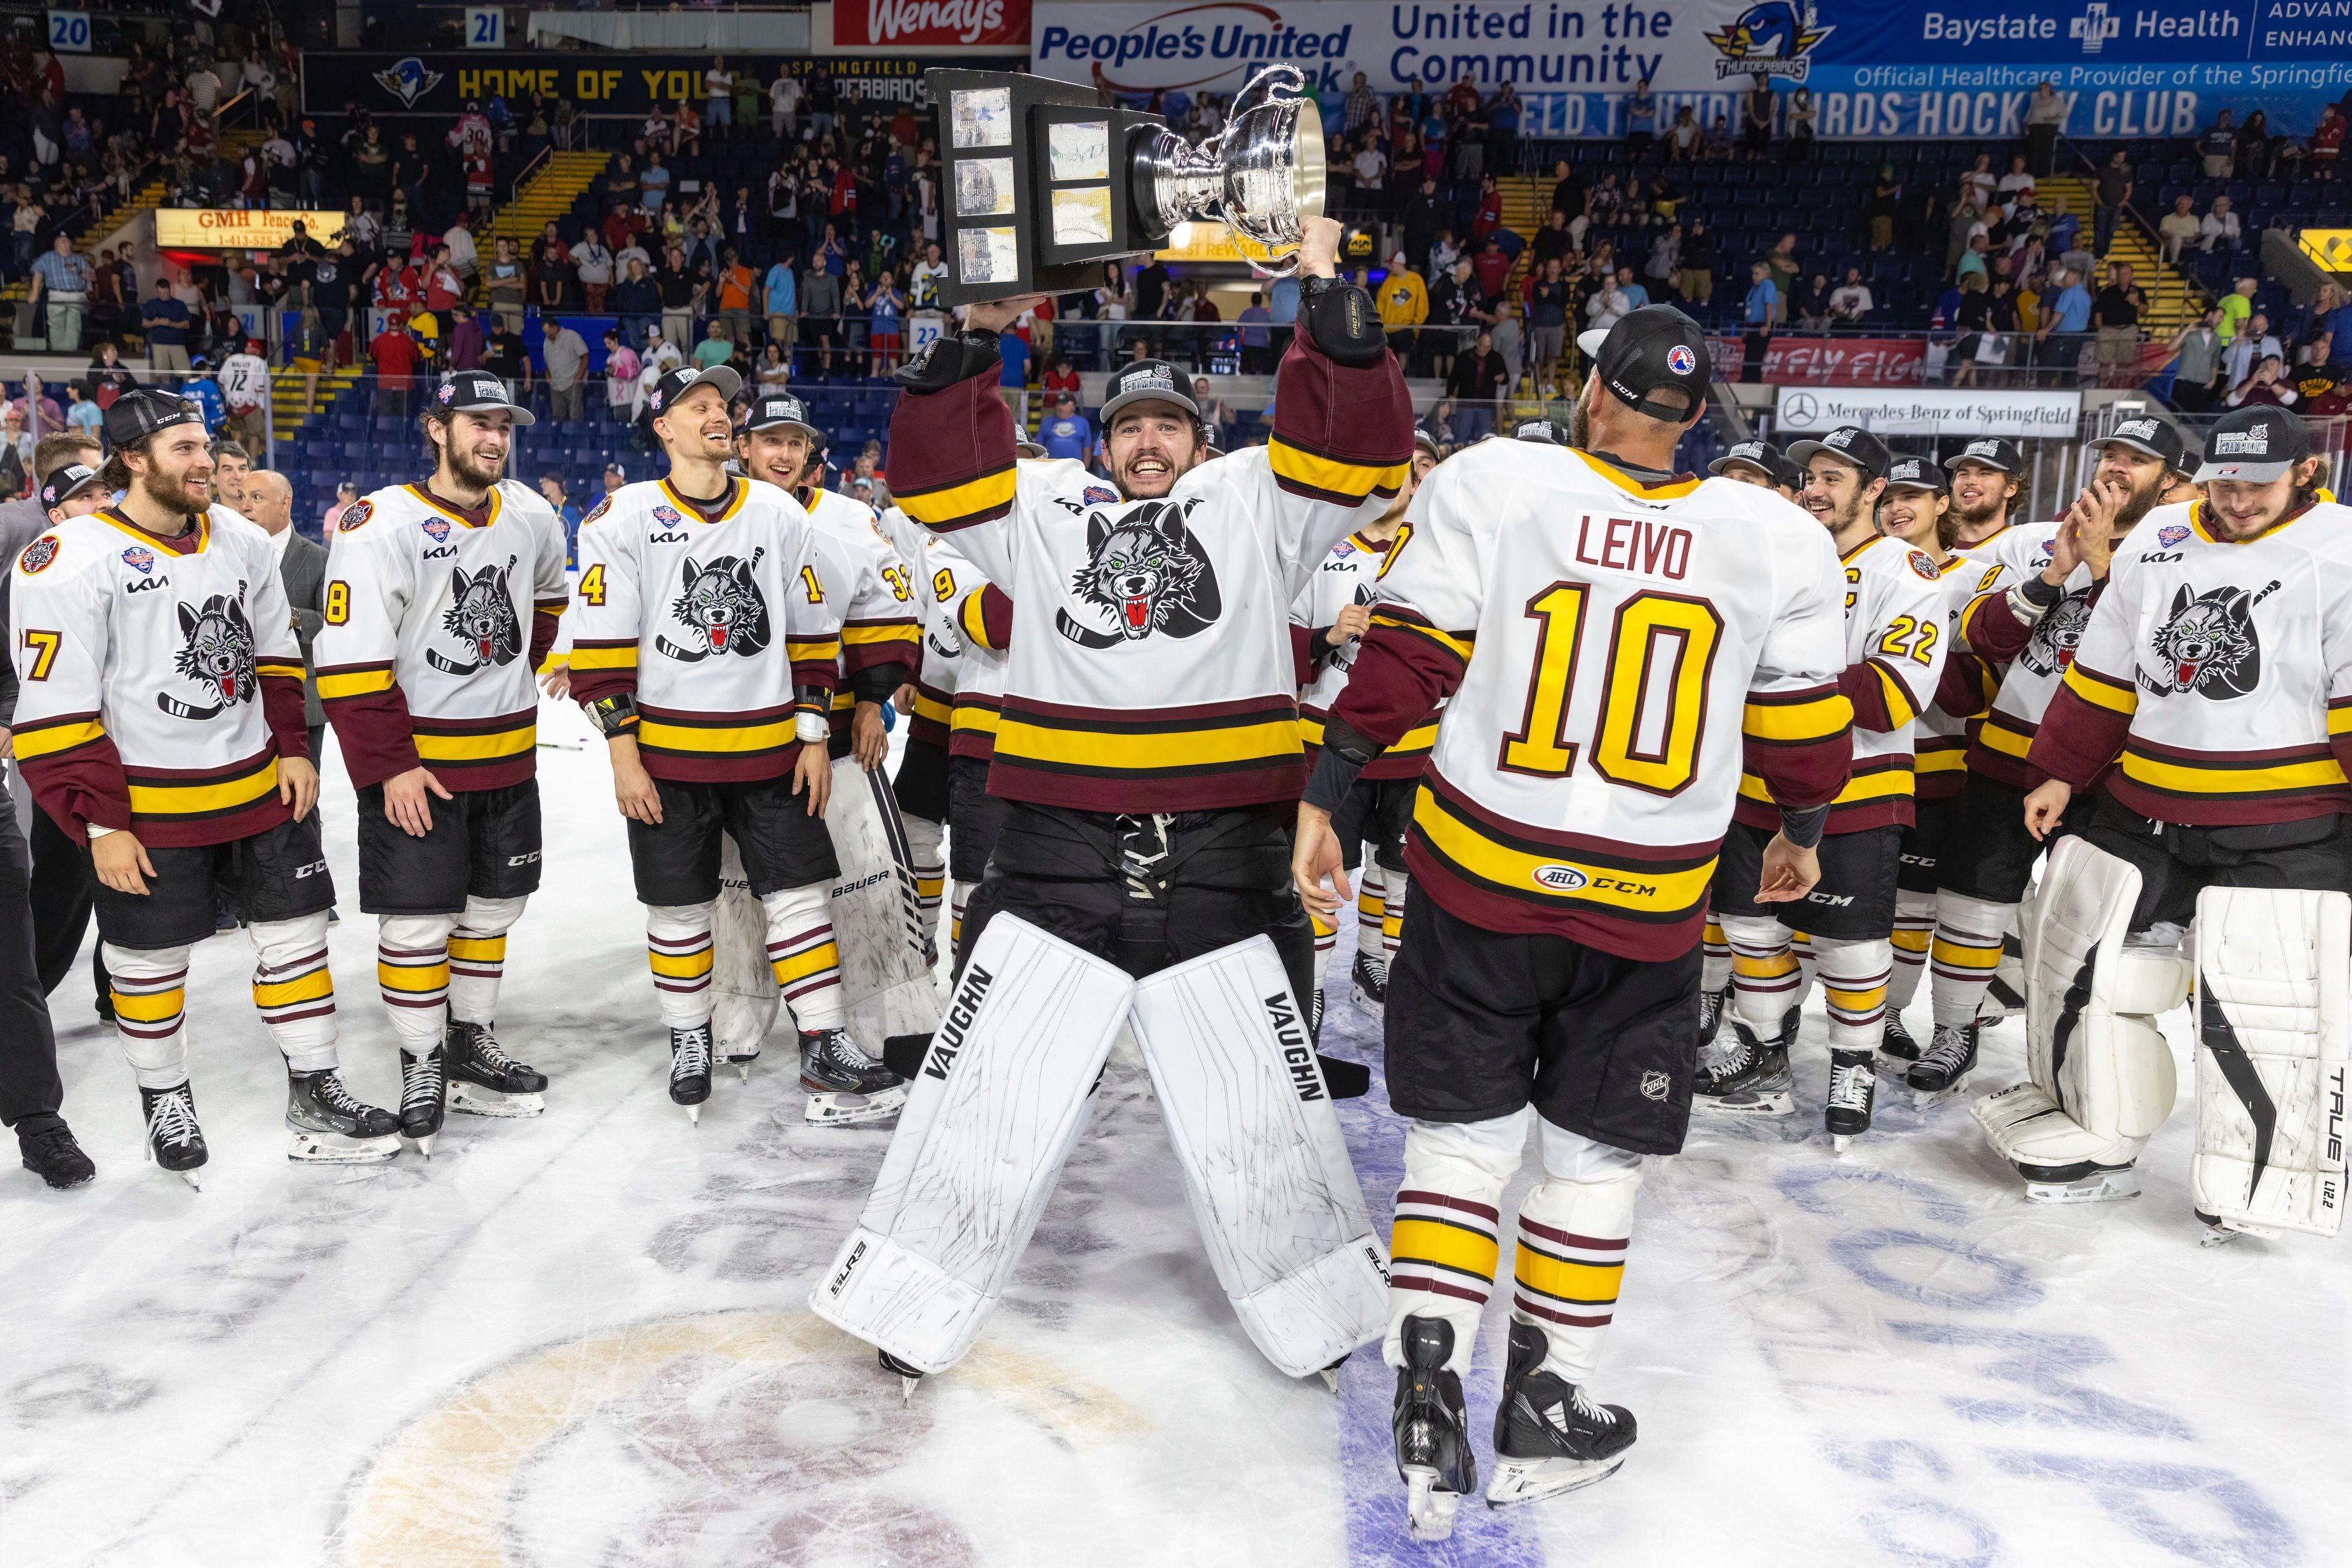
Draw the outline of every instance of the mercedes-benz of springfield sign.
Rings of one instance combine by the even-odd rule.
[[[2352,85],[2352,0],[1958,0],[1933,6],[1878,0],[1676,0],[1647,5],[1622,0],[1206,0],[1188,5],[1040,2],[1034,6],[1031,50],[1036,72],[1127,92],[1176,89],[1232,92],[1264,64],[1297,63],[1322,93],[1343,93],[1360,71],[1375,90],[1444,87],[1465,76],[1488,90],[1508,80],[1527,103],[1521,133],[1550,137],[1622,135],[1622,99],[1646,78],[1658,97],[1661,128],[1686,103],[1708,124],[1760,77],[1782,92],[1810,88],[1819,111],[1819,134],[1832,138],[2016,138],[2034,89],[2047,79],[2065,97],[2067,134],[2083,137],[2186,136],[2210,120],[2218,109],[2264,107],[2275,122],[2306,124]]]
[[[1780,431],[1810,432],[1859,424],[1879,435],[1940,436],[2070,437],[2075,432],[2083,402],[2079,392],[1864,389],[1783,386],[1778,390],[1775,407],[1777,425]]]

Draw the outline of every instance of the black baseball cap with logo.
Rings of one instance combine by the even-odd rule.
[[[77,495],[102,482],[99,470],[79,463],[68,463],[55,470],[40,490],[40,504],[45,510],[60,506]]]
[[[1099,425],[1107,431],[1113,417],[1126,405],[1145,401],[1163,401],[1180,408],[1199,421],[1202,413],[1192,394],[1191,382],[1185,374],[1165,361],[1145,358],[1118,366],[1109,376],[1106,398],[1098,412]]]
[[[826,440],[824,434],[814,424],[802,400],[788,392],[761,393],[751,404],[741,429],[746,433],[779,427],[797,428],[805,431],[814,441],[821,444]]]
[[[205,420],[197,402],[167,392],[147,389],[133,389],[121,394],[105,413],[102,426],[110,447],[120,447],[176,426],[193,423],[203,429]]]
[[[1948,488],[1948,478],[1944,469],[1927,457],[1906,456],[1893,460],[1884,476],[1889,488],[1912,488],[1940,492]]]
[[[2094,440],[2095,448],[2112,444],[2128,448],[2159,458],[2169,467],[2178,467],[2183,453],[2183,441],[2179,431],[2168,421],[2151,415],[2137,415],[2118,422],[2112,429]]]
[[[2194,482],[2201,484],[2221,480],[2264,484],[2288,476],[2295,465],[2311,455],[2312,446],[2308,430],[2301,418],[2275,406],[2242,408],[2220,420],[2207,435],[2204,461],[2193,475]]]
[[[1720,476],[1735,464],[1753,468],[1772,483],[1780,484],[1785,476],[1785,457],[1773,444],[1760,439],[1751,439],[1734,444],[1708,465],[1709,475]]]
[[[719,390],[723,401],[730,403],[741,388],[741,376],[724,364],[701,369],[687,366],[676,367],[660,377],[647,399],[648,413],[657,417],[696,387],[706,384],[714,385]]]
[[[1714,374],[1704,330],[1690,317],[1668,305],[1651,305],[1631,312],[1611,328],[1588,330],[1578,337],[1578,348],[1591,359],[1604,387],[1634,412],[1670,423],[1688,424],[1697,418]],[[1685,408],[1653,401],[1653,394],[1669,389],[1681,390],[1688,399]]]
[[[515,401],[503,379],[479,371],[457,371],[445,377],[432,395],[432,407],[439,413],[508,413],[516,425],[534,424],[536,417],[524,406]]]
[[[1891,459],[1887,448],[1878,437],[1861,426],[1841,425],[1819,439],[1796,442],[1789,449],[1789,456],[1800,465],[1808,465],[1814,455],[1824,454],[1851,464],[1862,471],[1865,481],[1885,476]]]
[[[1518,421],[1511,429],[1512,439],[1559,445],[1566,445],[1565,434],[1557,423],[1548,418],[1530,418]]]
[[[1975,462],[2010,475],[2021,475],[2025,465],[2021,450],[2015,441],[2000,437],[1981,437],[1972,439],[1958,452],[1945,459],[1942,465],[1948,473],[1963,462]]]

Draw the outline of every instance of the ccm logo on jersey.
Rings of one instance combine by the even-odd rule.
[[[1286,992],[1265,997],[1263,1003],[1301,1103],[1322,1100],[1325,1095],[1311,1048],[1298,1027],[1298,1011]]]
[[[971,1024],[992,981],[992,972],[972,966],[950,1003],[935,1037],[924,1068],[925,1074],[943,1081],[965,1041],[965,1034]]]
[[[1602,533],[1596,540],[1591,533],[1592,517],[1580,518],[1575,559],[1585,564],[1664,576],[1675,580],[1685,576],[1693,540],[1688,529],[1645,519],[1613,517],[1602,520]]]

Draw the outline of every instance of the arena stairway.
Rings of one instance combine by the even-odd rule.
[[[549,222],[566,217],[610,161],[612,154],[602,152],[568,152],[556,149],[520,189],[511,202],[494,211],[488,233],[477,238],[477,246],[485,267],[495,253],[495,242],[501,237],[514,241],[518,256],[528,262],[534,244]],[[487,286],[477,284],[476,304],[487,304]]]
[[[2207,300],[2206,290],[2185,271],[2162,262],[2157,238],[2127,218],[2118,223],[2104,265],[2120,262],[2130,265],[2148,301],[2141,324],[2145,335],[2160,343],[2200,317]],[[2036,182],[2035,195],[2044,211],[2053,211],[2060,198],[2083,220],[2086,239],[2091,235],[2095,201],[2094,180],[2081,175],[2054,175]],[[2087,285],[2095,296],[2105,282],[2105,271]]]

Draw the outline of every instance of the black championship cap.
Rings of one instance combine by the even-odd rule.
[[[1948,478],[1944,469],[1930,459],[1917,456],[1906,456],[1893,460],[1885,476],[1888,488],[1912,488],[1942,492],[1948,488]]]
[[[1805,466],[1793,459],[1784,451],[1777,454],[1779,466],[1779,485],[1793,492],[1804,489],[1808,476]]]
[[[1588,330],[1578,338],[1578,348],[1592,360],[1602,383],[1617,399],[1642,414],[1676,423],[1689,423],[1696,418],[1712,379],[1712,365],[1703,329],[1689,317],[1670,306],[1652,305],[1632,311],[1611,329]],[[1682,390],[1689,400],[1683,409],[1649,402],[1652,393],[1671,388]]]
[[[1099,426],[1107,431],[1113,417],[1125,406],[1145,401],[1163,401],[1179,407],[1197,420],[1202,416],[1188,378],[1166,361],[1145,359],[1120,365],[1109,375],[1106,398],[1098,413]]]
[[[1440,459],[1442,455],[1437,438],[1425,428],[1416,425],[1413,434],[1413,441],[1417,449],[1427,452],[1433,459]]]
[[[175,426],[193,423],[202,430],[205,422],[198,403],[167,392],[134,388],[120,396],[103,415],[103,428],[110,447],[120,447]]]
[[[1982,437],[1970,440],[1961,450],[1945,460],[1942,465],[1948,472],[1963,462],[1975,462],[2011,475],[2022,474],[2024,465],[2021,450],[2013,440],[1997,437]]]
[[[1555,421],[1546,418],[1531,418],[1518,421],[1511,429],[1511,437],[1517,440],[1566,446],[1565,434]]]
[[[788,392],[768,392],[756,397],[751,406],[741,429],[748,432],[782,427],[797,428],[806,432],[813,441],[822,445],[826,440],[825,434],[813,423],[801,399]]]
[[[502,379],[480,371],[457,371],[445,377],[432,395],[432,407],[439,413],[508,413],[516,425],[528,425],[535,423],[535,416],[525,407],[514,401]]]
[[[40,504],[45,510],[58,507],[76,495],[101,483],[99,471],[83,464],[72,463],[59,466],[40,488]]]
[[[691,366],[678,366],[661,376],[648,398],[647,406],[649,413],[657,417],[697,386],[709,384],[719,388],[724,402],[731,402],[742,385],[740,375],[730,367],[720,365],[698,370]]]
[[[2166,420],[2151,415],[2137,415],[2119,422],[2113,429],[2094,440],[2094,448],[2112,444],[2120,445],[2159,458],[2169,467],[2178,467],[2181,460],[2184,444],[2178,428]]]
[[[1824,453],[1861,468],[1865,481],[1885,476],[1891,458],[1882,440],[1860,426],[1845,425],[1833,429],[1819,440],[1805,440],[1791,444],[1787,455],[1798,464],[1809,465],[1812,455]]]
[[[1784,476],[1784,457],[1772,444],[1759,439],[1752,439],[1734,444],[1721,455],[1707,465],[1710,475],[1722,476],[1729,466],[1736,464],[1751,467],[1765,476],[1768,481],[1778,484]]]
[[[2302,419],[2274,406],[2242,408],[2220,420],[2208,434],[2204,462],[2194,474],[2194,482],[2202,484],[2219,480],[2266,483],[2288,476],[2294,465],[2312,455],[2309,433]]]

